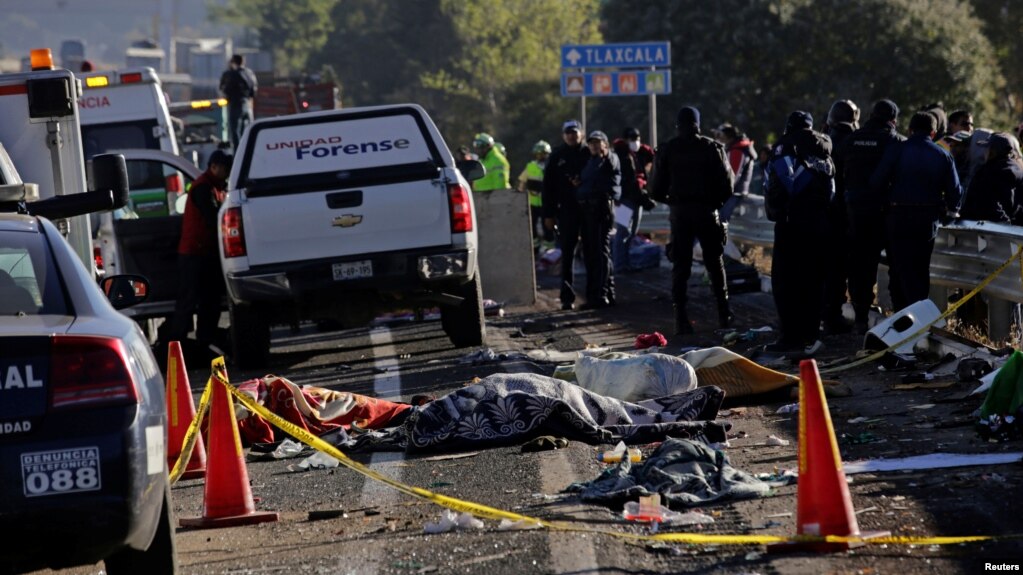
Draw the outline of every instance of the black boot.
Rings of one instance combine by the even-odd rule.
[[[674,308],[675,330],[675,335],[680,335],[693,334],[694,330],[689,320],[686,310],[684,306],[675,305]]]
[[[718,315],[720,328],[725,329],[730,328],[734,319],[734,315],[731,312],[727,296],[717,298]]]

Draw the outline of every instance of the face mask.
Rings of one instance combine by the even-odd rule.
[[[629,141],[628,146],[630,151],[633,152],[638,152],[640,148],[640,142],[637,140],[631,140],[633,141]]]

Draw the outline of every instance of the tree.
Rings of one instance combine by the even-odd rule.
[[[1019,66],[1023,59],[1023,6],[1016,0],[970,0],[978,18],[983,22],[985,34],[993,46],[1002,73],[1005,77],[1006,83],[1000,94],[1000,109],[1006,116],[1007,127],[1012,126],[1023,117],[1023,67]],[[985,125],[997,127],[997,119],[978,117],[977,121]]]
[[[228,0],[224,6],[209,4],[209,11],[214,21],[237,25],[255,32],[261,49],[270,51],[274,57],[275,71],[283,75],[290,75],[304,72],[310,56],[323,47],[334,28],[330,15],[338,0]]]
[[[541,137],[555,143],[560,140],[560,124],[573,113],[577,100],[560,98],[560,44],[572,42],[599,42],[598,0],[565,0],[551,3],[541,0],[490,0],[486,4],[449,0],[425,0],[413,3],[400,0],[344,0],[332,11],[337,30],[314,61],[333,64],[345,83],[346,102],[362,105],[412,101],[425,106],[452,147],[470,143],[475,132],[486,131],[505,144],[514,166],[522,166],[530,157],[530,146]]]
[[[621,0],[609,0],[603,10],[608,41],[672,40],[673,94],[658,99],[666,111],[661,127],[670,129],[676,109],[685,104],[697,105],[703,113],[705,128],[726,121],[736,123],[762,142],[781,131],[788,113],[799,108],[811,112],[820,127],[833,100],[849,97],[867,111],[872,102],[885,96],[893,99],[907,112],[934,101],[943,101],[949,108],[967,106],[979,114],[995,114],[995,90],[1003,83],[990,43],[983,37],[980,22],[961,0],[723,0],[710,4],[694,0],[651,0],[640,6]],[[631,120],[642,114],[640,102],[614,109],[614,103],[601,102],[599,117],[609,122]]]

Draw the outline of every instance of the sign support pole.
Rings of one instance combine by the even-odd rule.
[[[581,104],[581,117],[580,121],[582,125],[582,136],[584,143],[587,136],[586,127],[586,99],[585,95],[580,98]]]
[[[649,122],[650,146],[656,149],[658,140],[657,129],[657,119],[656,98],[656,94],[651,92],[648,97],[649,117]],[[656,71],[656,67],[652,67],[651,70]]]

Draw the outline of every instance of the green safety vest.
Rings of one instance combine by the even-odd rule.
[[[542,197],[541,192],[537,189],[530,189],[528,181],[538,182],[541,189],[544,175],[544,170],[537,161],[533,160],[528,163],[523,173],[527,182],[527,186],[529,205],[535,207],[542,207]]]
[[[510,168],[507,160],[496,147],[492,147],[485,156],[480,160],[486,171],[486,175],[473,183],[473,187],[474,191],[479,192],[506,189],[510,188],[509,179],[509,172]]]

